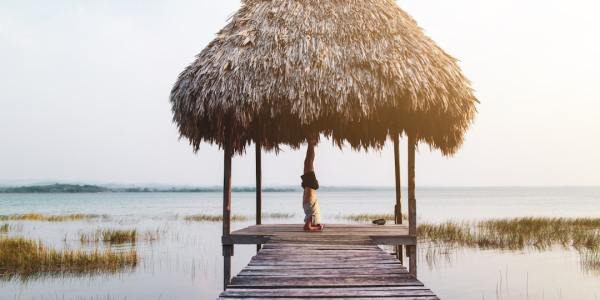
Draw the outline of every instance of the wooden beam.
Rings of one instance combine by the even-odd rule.
[[[396,195],[395,193],[396,198],[395,215],[395,224],[402,224],[401,199],[401,186],[400,163],[400,159],[399,140],[399,136],[396,132],[393,136],[394,146],[395,168],[395,187]]]
[[[262,224],[262,168],[261,153],[262,149],[259,141],[255,141],[256,163],[256,167],[255,165],[256,173],[256,225]],[[257,251],[261,249],[261,244],[257,244]]]
[[[224,171],[223,194],[223,238],[226,238],[230,237],[231,229],[231,178],[232,150],[227,144],[224,148]],[[226,289],[230,282],[231,278],[231,257],[233,254],[233,245],[223,245],[224,267],[224,289]]]
[[[408,206],[409,228],[409,235],[416,236],[417,232],[416,217],[416,208],[415,185],[415,165],[416,137],[414,133],[409,133],[408,136]],[[416,277],[417,275],[417,252],[416,245],[412,246],[409,246],[410,251],[409,256],[410,260],[409,265],[409,272]]]
[[[223,195],[223,236],[227,236],[230,235],[231,229],[230,225],[231,221],[231,196],[232,184],[231,186],[232,151],[229,149],[225,149],[224,154],[224,172]]]
[[[395,212],[395,224],[402,224],[401,187],[400,162],[399,136],[397,132],[392,133],[392,137],[394,145],[395,179],[395,190],[396,192],[395,197],[395,201],[396,199],[394,214]],[[403,253],[403,245],[396,245],[396,256],[402,263],[403,259],[402,251]]]

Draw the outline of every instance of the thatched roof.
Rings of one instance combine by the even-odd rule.
[[[321,132],[339,144],[347,142],[355,148],[381,147],[390,133],[415,133],[417,137],[446,154],[453,154],[462,143],[464,134],[476,114],[476,99],[468,81],[463,75],[455,59],[448,55],[423,33],[414,20],[391,0],[245,0],[240,9],[214,39],[180,75],[171,92],[172,110],[181,135],[189,140],[196,151],[202,141],[231,146],[235,152],[242,152],[247,145],[257,139],[268,148],[283,144],[298,146],[309,136]]]

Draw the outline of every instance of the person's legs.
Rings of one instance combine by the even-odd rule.
[[[314,149],[315,143],[312,139],[308,142],[308,146],[305,159],[304,162],[304,170],[303,174],[306,174],[312,171],[314,172],[314,163],[315,153]]]
[[[305,219],[304,230],[311,231],[319,231],[323,229],[323,225],[319,224],[314,224],[314,214],[313,210],[318,209],[316,206],[316,189],[304,185],[303,200],[303,208],[306,215]],[[315,154],[314,147],[316,142],[312,140],[309,140],[306,156],[304,163],[304,176],[307,176],[308,173],[314,172],[314,162]],[[316,181],[316,178],[313,179]],[[314,173],[312,176],[314,177]]]

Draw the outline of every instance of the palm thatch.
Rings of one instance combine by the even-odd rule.
[[[414,20],[391,0],[244,0],[240,9],[214,39],[180,75],[171,92],[172,110],[181,135],[189,140],[196,152],[203,140],[240,153],[254,140],[269,148],[285,144],[297,147],[311,136],[321,133],[340,145],[347,141],[354,148],[381,148],[390,134],[410,133],[445,154],[453,154],[462,143],[464,134],[476,114],[476,100],[469,82],[463,75],[455,59],[447,54],[425,35]]]

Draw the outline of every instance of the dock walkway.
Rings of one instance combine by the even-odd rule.
[[[267,298],[360,298],[364,299],[387,298],[430,300],[439,298],[412,275],[408,271],[394,256],[384,251],[368,236],[373,233],[338,236],[333,232],[342,228],[329,228],[331,234],[313,233],[300,234],[286,226],[278,226],[281,232],[269,235],[262,249],[238,275],[233,278],[225,290],[218,299]],[[243,230],[255,239],[261,235],[257,228]],[[386,240],[379,230],[374,236]]]

